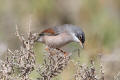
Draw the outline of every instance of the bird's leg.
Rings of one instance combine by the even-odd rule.
[[[49,55],[53,55],[51,52],[49,47],[47,46],[46,45],[45,50],[49,53],[51,54]]]
[[[69,54],[68,53],[58,48],[55,48],[58,50],[63,53],[65,57]],[[51,54],[52,55],[53,55],[55,54],[51,52],[48,46],[46,46],[45,50]]]
[[[45,50],[49,52],[49,47],[47,46],[46,45]]]
[[[68,53],[58,48],[55,48],[58,50],[62,52],[63,53],[64,53],[65,58],[68,54]]]
[[[51,48],[47,46],[46,46],[45,50],[49,53],[50,53],[51,57],[52,56],[56,54],[51,50],[53,48]]]

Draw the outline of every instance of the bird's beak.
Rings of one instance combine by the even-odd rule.
[[[79,43],[82,49],[83,47],[84,49],[84,44],[80,41]]]

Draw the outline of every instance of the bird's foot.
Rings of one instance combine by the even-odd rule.
[[[50,49],[51,48],[47,47],[44,49],[51,54],[49,55],[55,55],[55,53],[50,51]],[[63,53],[65,57],[68,56],[68,53],[58,48],[55,48],[58,50]]]
[[[68,54],[67,52],[64,52],[64,55],[65,57],[69,55]]]
[[[51,49],[53,48],[47,47],[44,49],[49,53],[50,53],[51,56],[55,55],[55,52],[52,50]]]
[[[49,51],[49,48],[47,47],[44,49],[47,51]]]

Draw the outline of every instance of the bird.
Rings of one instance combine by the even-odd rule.
[[[60,48],[72,42],[74,42],[79,43],[82,48],[84,48],[85,38],[85,34],[83,30],[79,27],[71,24],[65,24],[63,25],[57,26],[49,28],[46,29],[40,32],[38,37],[36,41],[39,42],[43,43],[49,47],[49,48],[53,48],[61,50],[60,49]]]

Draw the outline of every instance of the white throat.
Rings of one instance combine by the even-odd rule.
[[[74,33],[72,33],[73,40],[76,42],[80,42],[80,40],[76,37]]]

